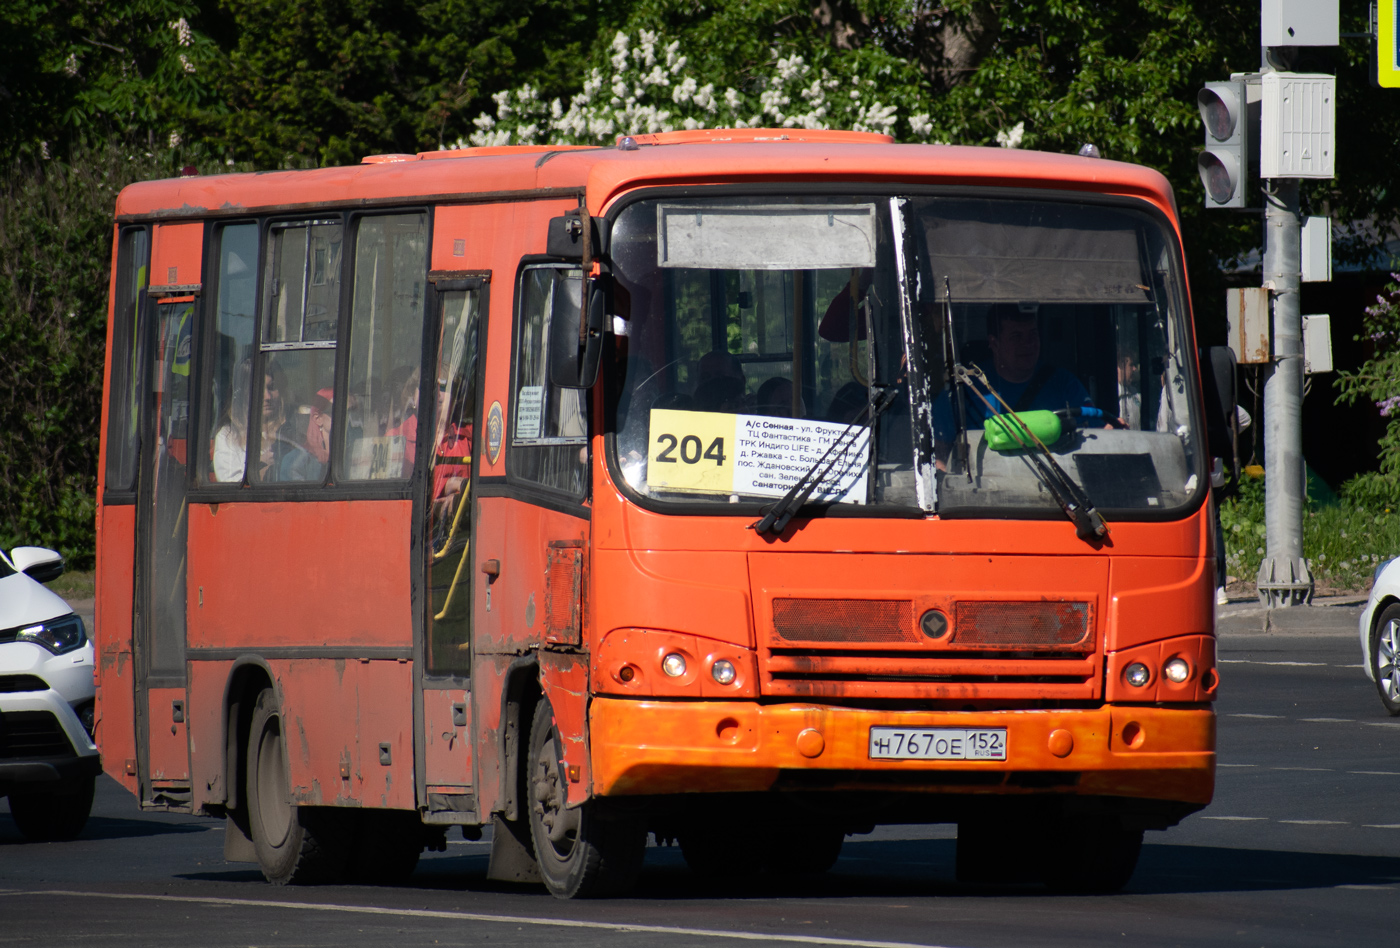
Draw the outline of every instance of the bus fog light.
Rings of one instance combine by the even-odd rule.
[[[729,685],[736,679],[736,671],[734,666],[730,661],[721,659],[716,661],[712,667],[712,677],[719,685]]]
[[[1183,657],[1174,657],[1164,664],[1163,670],[1164,676],[1173,683],[1183,683],[1190,677],[1190,665]]]
[[[678,653],[669,653],[662,659],[662,670],[667,676],[675,678],[683,676],[686,672],[687,668],[686,662],[684,657]]]
[[[1147,666],[1139,662],[1135,662],[1126,667],[1124,674],[1125,680],[1131,685],[1135,687],[1143,687],[1150,681],[1150,671]]]

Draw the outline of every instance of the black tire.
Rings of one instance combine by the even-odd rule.
[[[1400,716],[1400,604],[1393,604],[1384,609],[1374,625],[1370,639],[1370,669],[1373,674],[1380,699],[1389,715]]]
[[[250,834],[261,871],[269,883],[276,885],[333,883],[343,879],[347,856],[345,820],[333,810],[301,807],[291,803],[281,714],[272,689],[264,689],[254,704],[246,760],[248,815]]]
[[[542,699],[536,707],[531,727],[524,785],[530,830],[541,878],[550,892],[558,898],[608,897],[624,894],[634,886],[644,860],[647,835],[644,821],[626,814],[606,813],[596,801],[570,809],[565,806],[568,782],[563,770],[559,739],[550,704]]]
[[[415,812],[362,810],[345,814],[351,818],[351,850],[347,867],[347,879],[353,882],[372,885],[400,885],[409,878],[417,866],[424,844],[423,827]]]
[[[82,831],[89,817],[95,790],[95,777],[89,776],[66,782],[40,792],[11,793],[9,797],[11,814],[20,832],[29,842],[69,841],[76,838]]]
[[[1042,861],[1046,874],[1044,881],[1048,887],[1057,892],[1088,894],[1103,894],[1117,892],[1127,883],[1133,874],[1140,854],[1143,836],[1143,830],[1125,828],[1114,818],[1063,819],[1051,832],[1045,857]]]

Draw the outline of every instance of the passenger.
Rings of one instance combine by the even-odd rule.
[[[766,380],[758,389],[754,411],[756,414],[778,417],[792,417],[793,386],[789,378],[781,376],[773,376]]]
[[[744,406],[745,385],[741,378],[737,379],[730,376],[713,376],[698,384],[694,396],[695,408],[700,411],[736,413],[742,410]]]
[[[282,481],[321,481],[329,458],[329,446],[332,421],[333,388],[322,388],[311,401],[306,434],[302,444],[292,444],[283,453],[278,470],[278,479]]]
[[[251,376],[251,361],[245,360],[235,367],[231,380],[230,391],[214,436],[212,446],[213,481],[223,483],[242,482],[246,465],[249,395]]]
[[[864,385],[855,381],[850,381],[841,387],[833,397],[827,413],[827,420],[833,422],[847,424],[859,417],[869,404],[869,389]]]
[[[290,451],[297,449],[297,441],[293,427],[286,416],[284,396],[287,389],[284,373],[278,361],[269,361],[264,377],[264,387],[260,436],[259,481],[274,481],[279,478],[281,459]]]
[[[403,467],[401,476],[409,476],[413,469],[416,453],[417,418],[421,371],[417,366],[402,366],[391,372],[389,389],[391,400],[386,435],[390,437],[402,437],[404,441]]]
[[[699,361],[698,367],[697,392],[700,385],[712,378],[731,378],[745,383],[745,377],[741,363],[737,356],[725,350],[715,349],[703,356]]]
[[[997,303],[992,305],[987,317],[990,360],[980,365],[990,384],[1013,411],[1055,410],[1094,406],[1087,391],[1077,378],[1068,371],[1042,362],[1037,309],[1024,309],[1017,303]],[[965,390],[962,398],[966,429],[982,429],[989,414],[1003,414],[1007,408],[979,383],[976,387],[981,396]],[[950,391],[945,391],[934,404],[935,453],[942,459],[956,436]],[[991,413],[983,402],[983,398],[992,406]]]

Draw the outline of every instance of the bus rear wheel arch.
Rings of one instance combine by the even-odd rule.
[[[561,898],[607,897],[623,894],[634,886],[644,859],[648,828],[642,815],[609,810],[603,802],[594,800],[573,808],[567,808],[567,779],[563,773],[561,744],[549,700],[541,700],[535,705],[525,760],[524,803],[541,880],[552,894]]]

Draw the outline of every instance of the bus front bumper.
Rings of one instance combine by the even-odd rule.
[[[595,696],[591,702],[589,737],[593,794],[603,796],[760,791],[790,789],[1003,794],[1054,793],[1141,798],[1205,805],[1213,794],[1215,763],[1215,715],[1209,707],[1111,706],[1088,710],[962,712],[880,711],[805,704],[761,705],[743,702],[640,700]],[[907,732],[934,729],[1006,729],[1006,760],[895,760],[871,758],[871,727],[895,727]]]

